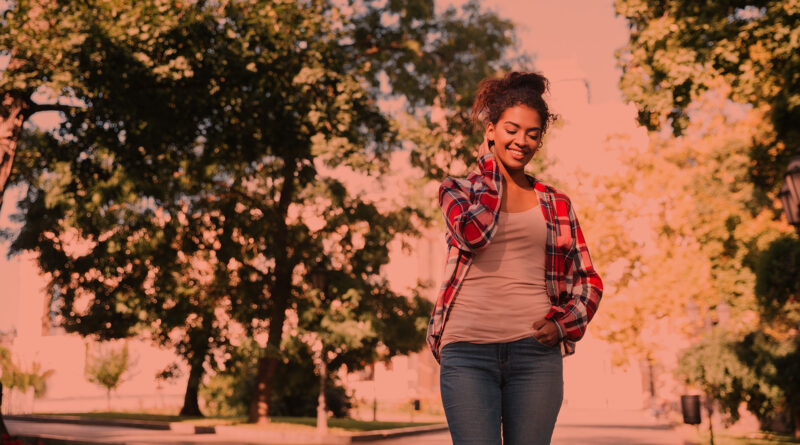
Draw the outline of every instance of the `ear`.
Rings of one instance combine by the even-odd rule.
[[[494,143],[495,137],[495,125],[490,122],[486,124],[486,134],[487,140],[491,142],[492,143]]]

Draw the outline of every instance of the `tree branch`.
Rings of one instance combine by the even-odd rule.
[[[49,111],[60,111],[66,113],[75,108],[74,106],[71,106],[57,103],[53,104],[38,104],[32,103],[23,113],[24,119],[26,120],[32,115],[38,112]]]

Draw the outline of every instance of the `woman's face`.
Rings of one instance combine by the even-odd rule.
[[[494,154],[508,170],[523,170],[525,165],[530,162],[541,141],[542,133],[541,117],[537,111],[525,105],[516,105],[505,110],[496,124],[487,123],[487,138],[494,141]]]

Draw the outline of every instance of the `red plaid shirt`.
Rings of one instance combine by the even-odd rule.
[[[526,175],[537,194],[547,224],[546,263],[546,292],[553,306],[545,318],[554,321],[562,341],[562,355],[574,354],[576,340],[580,340],[597,309],[602,295],[602,281],[592,264],[582,231],[568,197],[555,189],[540,182],[530,175]],[[436,360],[440,361],[441,338],[454,301],[475,255],[487,247],[496,231],[502,192],[502,175],[492,153],[487,153],[477,160],[481,173],[471,172],[466,179],[445,178],[439,189],[439,202],[446,223],[448,251],[443,282],[428,326],[427,341]]]

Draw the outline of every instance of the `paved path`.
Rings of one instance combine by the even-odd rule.
[[[565,410],[561,414],[555,430],[552,445],[692,445],[683,440],[678,432],[649,419],[640,411],[602,410]],[[259,442],[233,441],[229,438],[212,434],[198,435],[167,431],[144,430],[136,428],[27,422],[23,421],[5,421],[13,434],[68,438],[112,444],[138,445],[151,444],[178,444],[182,445],[207,444],[249,445]],[[447,431],[441,432],[358,443],[366,445],[399,445],[412,443],[416,445],[453,445]]]
[[[553,437],[551,445],[665,445],[692,445],[683,440],[681,435],[676,431],[664,425],[647,418],[640,410],[606,410],[598,409],[570,410],[564,409],[560,415]],[[398,445],[411,443],[422,445],[452,445],[449,433],[445,432],[414,436],[412,442],[405,438],[401,438],[361,443],[372,445]]]
[[[4,421],[12,435],[39,436],[53,438],[60,438],[103,443],[108,444],[142,445],[147,444],[178,444],[182,445],[203,444],[231,444],[230,439],[212,434],[197,434],[180,433],[172,431],[154,430],[126,427],[86,425],[33,422],[10,420]],[[253,442],[236,442],[237,444],[246,445],[253,444]]]

